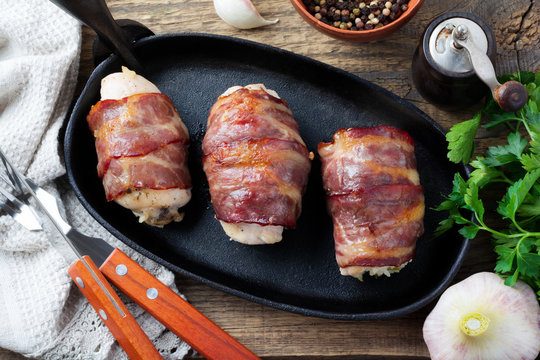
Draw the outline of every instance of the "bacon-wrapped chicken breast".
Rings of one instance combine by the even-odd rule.
[[[414,153],[414,142],[406,132],[389,126],[380,126],[371,128],[363,128],[341,129],[336,132],[331,143],[319,143],[318,150],[321,158],[323,183],[326,192],[328,209],[333,219],[336,259],[342,275],[349,275],[362,279],[362,275],[367,271],[372,275],[390,274],[398,271],[412,259],[415,249],[416,241],[423,232],[424,200],[423,188],[420,184]]]
[[[232,239],[245,244],[266,244],[280,242],[284,227],[294,228],[301,211],[301,203],[311,166],[310,155],[298,131],[298,125],[286,103],[273,90],[268,90],[261,84],[254,84],[243,87],[237,86],[229,89],[221,95],[210,110],[207,129],[203,142],[203,167],[209,183],[212,202],[216,216],[227,234]]]
[[[91,110],[87,118],[90,130],[94,133],[98,162],[98,176],[102,178],[107,200],[112,200],[133,211],[140,221],[155,226],[162,226],[174,221],[181,221],[184,215],[178,211],[191,199],[191,180],[187,165],[189,134],[171,100],[160,92],[155,85],[143,77],[123,67],[123,72],[110,74],[102,80],[101,99]]]

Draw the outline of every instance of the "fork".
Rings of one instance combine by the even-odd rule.
[[[38,217],[30,206],[26,197],[21,196],[21,200],[10,193],[13,191],[23,194],[24,192],[20,183],[9,171],[11,169],[7,164],[2,153],[1,159],[6,169],[6,174],[0,172],[0,178],[11,190],[9,191],[0,186],[0,194],[4,196],[5,200],[0,198],[0,208],[17,221],[29,230],[34,231],[42,230],[41,222],[38,219]]]
[[[122,346],[130,358],[148,359],[161,357],[107,281],[108,280],[174,333],[185,341],[207,359],[260,359],[200,312],[117,248],[114,248],[102,239],[86,236],[70,226],[60,215],[55,197],[18,172],[10,163],[0,149],[0,158],[5,168],[6,175],[2,174],[0,178],[9,185],[10,190],[0,185],[0,193],[8,199],[2,203],[7,213],[24,226],[36,230],[36,224],[31,224],[30,216],[39,224],[37,215],[32,209],[32,204],[25,198],[27,193],[34,198],[37,205],[52,222],[69,245],[76,256],[76,261],[68,268],[68,273]],[[60,246],[56,246],[64,256],[66,251]],[[96,283],[100,286],[88,286],[87,281]],[[51,238],[52,245],[60,245]],[[127,322],[131,316],[132,321]],[[105,310],[99,306],[105,306]]]

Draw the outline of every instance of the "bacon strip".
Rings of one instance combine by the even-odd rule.
[[[343,274],[355,274],[355,266],[361,272],[370,267],[399,267],[413,258],[417,238],[423,233],[424,199],[423,188],[420,184],[414,154],[414,142],[406,132],[389,126],[379,126],[374,128],[365,128],[341,129],[337,131],[331,143],[320,143],[318,149],[322,162],[323,183],[327,196],[328,208],[333,220],[336,257],[339,266]]]
[[[217,219],[231,223],[254,223],[262,225],[278,225],[294,228],[301,211],[301,198],[305,188],[311,166],[307,149],[298,132],[298,126],[284,100],[272,96],[263,90],[253,90],[242,88],[228,95],[220,97],[210,110],[207,132],[202,145],[204,154],[203,165],[210,187],[210,192]]]
[[[191,181],[187,166],[187,150],[189,142],[189,135],[170,99],[165,95],[156,93],[131,95],[120,100],[103,100],[93,106],[87,118],[88,125],[95,137],[95,142],[98,159],[98,176],[102,178],[108,202],[114,200],[127,191],[134,189],[169,189],[173,188],[186,189],[191,187]]]

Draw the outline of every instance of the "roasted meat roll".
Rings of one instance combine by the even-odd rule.
[[[244,87],[232,87],[220,96],[211,109],[209,115],[207,129],[202,145],[203,153],[203,167],[209,183],[211,198],[216,217],[230,238],[245,244],[268,244],[280,241],[284,227],[294,228],[301,211],[301,203],[311,166],[309,153],[298,131],[298,125],[286,103],[273,90],[267,90],[262,84],[255,84]]]
[[[413,258],[417,239],[423,232],[424,201],[423,188],[420,184],[414,153],[414,142],[406,132],[389,126],[379,126],[371,128],[363,128],[341,129],[336,132],[331,143],[319,143],[318,150],[322,163],[323,185],[325,189],[328,209],[333,221],[336,259],[342,275],[349,275],[362,279],[362,275],[367,271],[372,275],[387,275],[400,270]]]
[[[88,124],[95,137],[95,144],[98,157],[98,176],[102,178],[107,200],[115,202],[133,211],[140,221],[155,226],[162,226],[174,221],[181,221],[184,215],[178,211],[191,199],[191,180],[187,165],[189,134],[171,100],[160,92],[151,82],[123,67],[123,72],[111,74],[103,79],[101,90],[102,99],[92,107],[87,119]]]

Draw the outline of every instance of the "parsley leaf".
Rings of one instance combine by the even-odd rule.
[[[515,112],[503,112],[492,98],[487,101],[485,106],[469,120],[453,126],[447,136],[449,153],[448,157],[452,162],[470,164],[473,169],[468,179],[464,179],[458,173],[454,176],[452,190],[435,210],[448,212],[448,218],[441,221],[435,232],[437,237],[455,226],[460,226],[459,233],[469,239],[475,238],[480,230],[489,232],[493,239],[493,248],[498,257],[494,270],[506,279],[505,284],[511,286],[519,280],[526,282],[534,289],[540,300],[540,97],[540,73],[520,72],[503,76],[501,82],[512,80],[521,81],[526,87],[529,98],[523,109]],[[490,119],[482,126],[489,129],[503,124],[511,130],[507,138],[507,144],[490,147],[483,156],[479,156],[471,161],[474,150],[474,140],[483,115]],[[494,215],[499,214],[500,218],[495,229],[483,222],[486,211],[483,200],[484,190],[489,191],[489,185],[497,183],[505,188]],[[471,211],[476,221],[469,220]]]
[[[496,211],[504,217],[502,218],[515,219],[515,215],[518,208],[521,204],[532,187],[540,176],[540,169],[532,172],[528,173],[521,179],[517,181],[511,186],[509,187],[507,192],[504,196]]]
[[[469,162],[474,152],[474,139],[478,128],[480,124],[481,112],[478,112],[473,118],[473,119],[459,123],[453,126],[447,134],[446,138],[449,144],[448,146],[449,150],[448,157],[451,161],[457,163],[462,162],[465,164]]]

